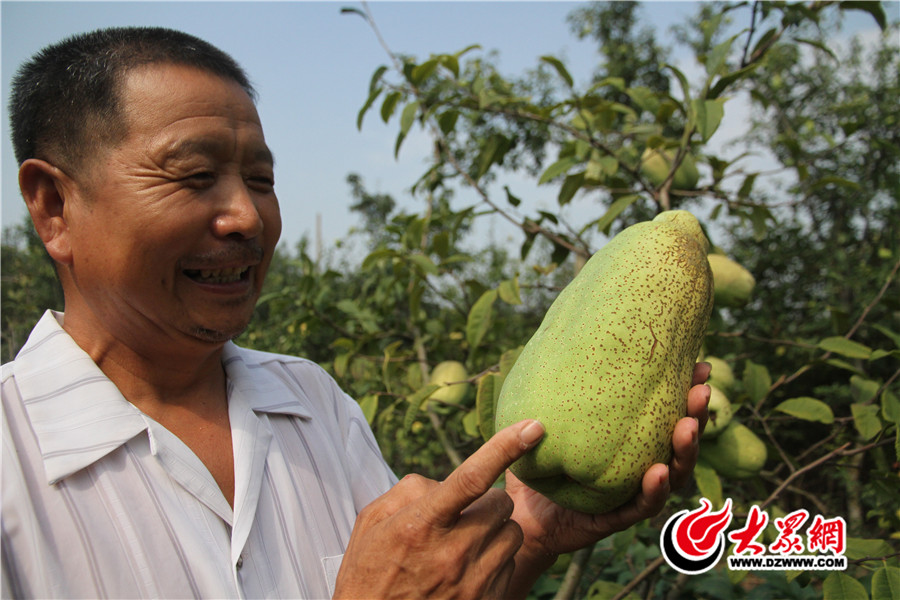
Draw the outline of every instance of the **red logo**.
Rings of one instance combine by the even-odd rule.
[[[668,563],[678,571],[690,575],[702,573],[711,569],[720,559],[724,553],[726,545],[724,531],[732,521],[731,502],[729,498],[719,512],[710,512],[712,504],[705,498],[701,498],[701,507],[693,511],[683,510],[670,517],[663,529],[660,540],[661,550]]]

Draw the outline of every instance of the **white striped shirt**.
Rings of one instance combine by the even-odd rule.
[[[234,511],[203,464],[178,438],[130,404],[60,326],[61,314],[47,311],[16,358],[2,367],[3,442],[0,529],[3,597],[180,598],[328,598],[358,511],[397,482],[384,460],[357,403],[344,394],[321,368],[304,359],[246,350],[229,343],[224,350],[235,472]]]

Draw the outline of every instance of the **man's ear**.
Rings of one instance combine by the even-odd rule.
[[[38,159],[28,159],[19,168],[19,185],[36,230],[53,260],[61,264],[70,264],[72,258],[66,214],[66,203],[70,194],[74,193],[72,180],[61,170],[48,162]]]

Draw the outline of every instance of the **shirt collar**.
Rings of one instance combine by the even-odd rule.
[[[41,451],[48,483],[52,484],[96,462],[148,428],[148,418],[124,397],[115,385],[62,328],[63,313],[47,310],[16,357],[14,371],[17,385]],[[287,370],[281,369],[279,363],[303,360],[243,349],[230,342],[224,346],[223,359],[229,383],[229,401],[245,401],[254,412],[287,414],[307,419],[312,417],[305,394]],[[274,372],[268,363],[276,363]]]
[[[26,343],[16,357],[14,369],[17,386],[40,448],[48,483],[52,484],[102,458],[142,431],[147,430],[147,423],[140,411],[125,399],[116,387],[90,358],[61,327],[63,314],[48,310],[35,327]]]
[[[229,398],[233,399],[236,393],[256,412],[286,414],[308,419],[312,417],[306,393],[290,369],[284,366],[290,363],[302,363],[304,359],[245,349],[230,342],[224,346],[222,359],[229,382]]]

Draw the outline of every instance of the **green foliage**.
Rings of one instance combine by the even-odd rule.
[[[31,224],[27,222],[4,230],[2,246],[0,253],[0,273],[2,273],[0,322],[2,326],[2,342],[0,354],[4,363],[13,359],[26,340],[33,326],[47,309],[63,310],[62,292],[58,282],[53,264]]]

